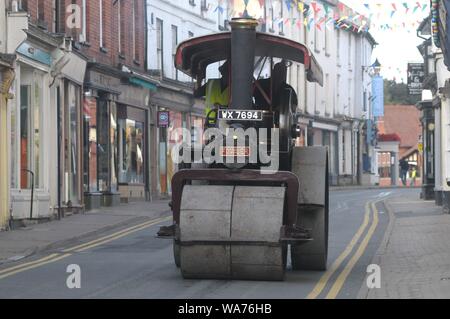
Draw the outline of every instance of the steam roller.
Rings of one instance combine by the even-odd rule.
[[[298,125],[297,98],[295,90],[286,83],[286,69],[294,63],[303,64],[307,80],[318,85],[323,85],[323,73],[319,65],[306,46],[297,42],[268,34],[257,32],[258,22],[248,16],[231,21],[231,31],[191,39],[179,45],[175,58],[176,68],[195,79],[198,92],[206,82],[206,69],[215,63],[227,61],[227,70],[222,75],[230,87],[229,105],[214,105],[205,122],[205,127],[221,132],[221,137],[207,140],[201,147],[202,161],[195,157],[198,152],[193,145],[180,151],[184,161],[172,180],[172,199],[173,225],[160,228],[159,237],[173,240],[173,252],[176,265],[185,279],[222,279],[276,281],[284,280],[286,270],[325,270],[327,265],[328,243],[328,149],[321,147],[296,147],[295,143],[301,131]],[[205,160],[205,150],[213,144],[218,145],[215,152],[210,153],[211,158]],[[258,133],[241,139],[235,132],[247,132],[251,128]]]

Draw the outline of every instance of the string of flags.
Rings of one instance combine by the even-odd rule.
[[[327,2],[311,1],[308,4],[301,0],[282,0],[289,13],[293,10],[295,10],[302,14],[299,18],[284,17],[280,16],[265,20],[263,14],[258,17],[261,23],[266,23],[279,26],[288,25],[299,28],[305,27],[309,30],[315,28],[321,31],[327,28],[337,28],[350,30],[354,32],[367,32],[371,29],[394,31],[400,29],[405,29],[409,32],[414,32],[423,20],[425,14],[428,14],[430,10],[430,5],[428,1],[412,1],[400,3],[396,2],[373,3],[373,2],[362,3],[367,12],[357,13],[342,3],[338,3],[336,11]],[[244,9],[252,5],[264,9],[266,0],[218,0],[214,12],[218,11],[222,14],[227,13],[230,18],[240,16],[242,16]]]

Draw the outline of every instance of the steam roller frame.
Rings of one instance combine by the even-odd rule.
[[[176,230],[174,245],[174,256],[180,267],[183,277],[187,279],[233,279],[279,281],[284,279],[286,265],[288,244],[304,242],[311,240],[305,233],[295,227],[297,216],[297,204],[299,185],[297,176],[289,172],[280,172],[268,175],[262,174],[258,171],[248,170],[232,171],[225,169],[193,169],[179,171],[173,178],[173,213]],[[212,181],[223,185],[186,185],[193,181]],[[246,187],[245,182],[252,182]]]

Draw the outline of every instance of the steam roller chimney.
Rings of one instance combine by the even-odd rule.
[[[254,64],[256,41],[256,28],[258,24],[257,20],[247,17],[242,18],[234,18],[230,23],[232,29],[231,44],[231,62],[232,66],[231,79],[231,108],[239,110],[252,110],[252,88],[254,68]]]

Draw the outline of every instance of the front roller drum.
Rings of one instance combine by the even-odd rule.
[[[283,225],[283,217],[285,197],[285,187],[276,187],[214,186],[186,185],[183,190],[181,205],[179,240],[180,271],[185,279],[229,279],[278,281],[284,279],[287,251],[285,244],[280,243],[280,230]]]

